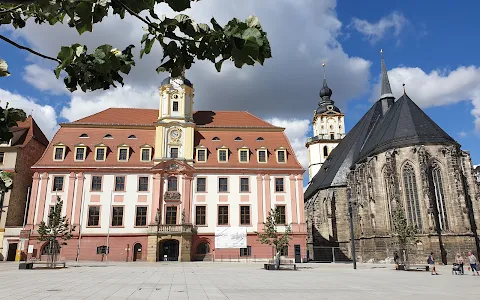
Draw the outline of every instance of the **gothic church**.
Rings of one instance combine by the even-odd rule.
[[[414,262],[423,263],[427,253],[434,252],[439,261],[451,263],[456,253],[471,250],[478,253],[480,246],[477,227],[480,223],[480,185],[476,181],[469,152],[465,150],[418,107],[406,93],[396,100],[392,93],[383,56],[381,66],[381,95],[378,100],[344,138],[339,134],[336,147],[326,152],[318,170],[310,171],[312,177],[304,195],[308,234],[307,245],[311,260],[323,260],[333,253],[330,247],[339,247],[341,253],[351,259],[348,208],[349,200],[353,207],[354,233],[357,259],[361,261],[381,261],[393,256],[394,246],[392,212],[398,207],[403,207],[408,223],[418,228],[417,240],[408,252]],[[329,111],[343,123],[343,117],[330,99],[332,92],[324,81],[318,111],[324,115],[314,117],[314,124]],[[324,137],[314,130],[315,137],[310,138],[306,145],[310,152],[313,141],[322,141]]]

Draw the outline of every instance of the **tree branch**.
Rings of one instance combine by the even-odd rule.
[[[38,0],[2,0],[0,1],[1,3],[14,4],[22,4],[22,5],[26,4],[30,4],[35,2]]]
[[[19,8],[20,8],[25,4],[21,4],[19,5],[18,5],[14,7],[4,10],[2,10],[0,11],[0,15],[7,13],[12,12],[18,9]]]
[[[25,50],[31,53],[46,59],[52,60],[58,63],[62,63],[61,62],[59,59],[48,56],[40,53],[34,50],[16,43],[16,42],[13,41],[2,35],[0,35],[0,39],[1,39],[20,49]]]

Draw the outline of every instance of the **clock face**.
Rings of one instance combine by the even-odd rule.
[[[170,132],[170,136],[175,139],[179,137],[180,136],[180,132],[176,129],[175,129]]]

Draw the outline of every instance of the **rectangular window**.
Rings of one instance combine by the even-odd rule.
[[[147,207],[145,206],[139,206],[137,207],[136,208],[136,218],[135,225],[138,226],[146,226],[147,222]]]
[[[285,151],[279,151],[277,152],[278,158],[278,162],[282,163],[285,162]]]
[[[206,206],[196,206],[195,224],[198,225],[206,225]]]
[[[205,149],[201,149],[197,151],[198,155],[197,157],[197,161],[204,162],[206,161],[206,151]]]
[[[150,149],[142,149],[141,156],[142,161],[150,161],[151,157],[150,153]]]
[[[243,225],[250,225],[250,206],[240,206],[240,224]]]
[[[124,207],[122,206],[116,206],[112,207],[112,220],[111,225],[112,227],[117,226],[123,226],[123,221]]]
[[[247,248],[240,248],[240,256],[251,256],[251,246],[247,246]]]
[[[115,191],[125,191],[125,176],[116,176],[115,179]]]
[[[3,165],[4,164],[4,160],[5,154],[4,152],[0,152],[0,164]]]
[[[335,138],[334,133],[330,133],[330,137],[333,141]]]
[[[53,191],[63,191],[64,177],[62,176],[55,176],[54,179],[53,187]]]
[[[266,154],[267,154],[266,150],[260,150],[262,151],[258,151],[258,161],[261,162],[266,162]]]
[[[284,192],[284,178],[275,178],[275,191],[278,192]]]
[[[197,184],[196,191],[199,192],[206,192],[206,178],[198,178],[197,176]]]
[[[228,178],[219,178],[218,183],[219,184],[218,189],[219,192],[228,192]]]
[[[127,161],[128,159],[128,149],[122,148],[120,149],[119,150],[119,161]]]
[[[168,178],[168,191],[178,191],[178,184],[177,177],[173,176],[172,176]]]
[[[221,149],[223,150],[219,150],[219,161],[222,162],[226,162],[227,160],[227,150],[225,149]]]
[[[100,206],[90,206],[88,210],[88,222],[87,226],[99,226],[100,214]]]
[[[102,189],[102,176],[92,176],[92,180],[91,189],[93,191],[101,191]]]
[[[178,148],[171,148],[170,151],[170,157],[173,158],[178,158]]]
[[[280,255],[283,256],[288,256],[288,246],[284,246],[286,247],[281,248]]]
[[[83,161],[85,157],[85,148],[81,147],[77,148],[76,149],[75,160],[79,161]]]
[[[249,192],[249,178],[240,178],[240,192]]]
[[[174,112],[178,112],[179,106],[177,105],[179,105],[178,101],[173,101],[173,110]]]
[[[175,206],[167,206],[166,209],[166,224],[169,225],[176,225],[177,223],[177,207]]]
[[[276,206],[276,209],[278,213],[278,219],[276,220],[277,224],[286,224],[286,207],[283,205],[279,206]]]
[[[94,158],[98,161],[104,161],[105,159],[105,148],[97,148],[96,151],[96,158]]]
[[[62,147],[57,147],[56,149],[55,147],[55,152],[54,159],[57,160],[63,160],[64,152],[64,148]]]
[[[144,176],[138,178],[138,191],[148,191],[149,182],[148,181],[149,178]]]
[[[248,162],[248,150],[240,150],[240,161],[243,162]]]
[[[218,206],[218,225],[228,225],[228,206]]]

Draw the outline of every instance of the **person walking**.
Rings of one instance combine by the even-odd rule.
[[[435,264],[435,260],[433,254],[433,252],[430,252],[432,253],[428,256],[427,261],[428,264],[431,270],[431,275],[438,275],[437,271],[436,273]]]
[[[464,274],[464,260],[460,253],[457,253],[456,258],[456,264],[459,265],[460,271],[463,276]]]
[[[478,261],[475,255],[470,251],[468,253],[468,257],[471,269],[472,270],[473,276],[478,275],[480,275],[477,269],[477,261]]]

